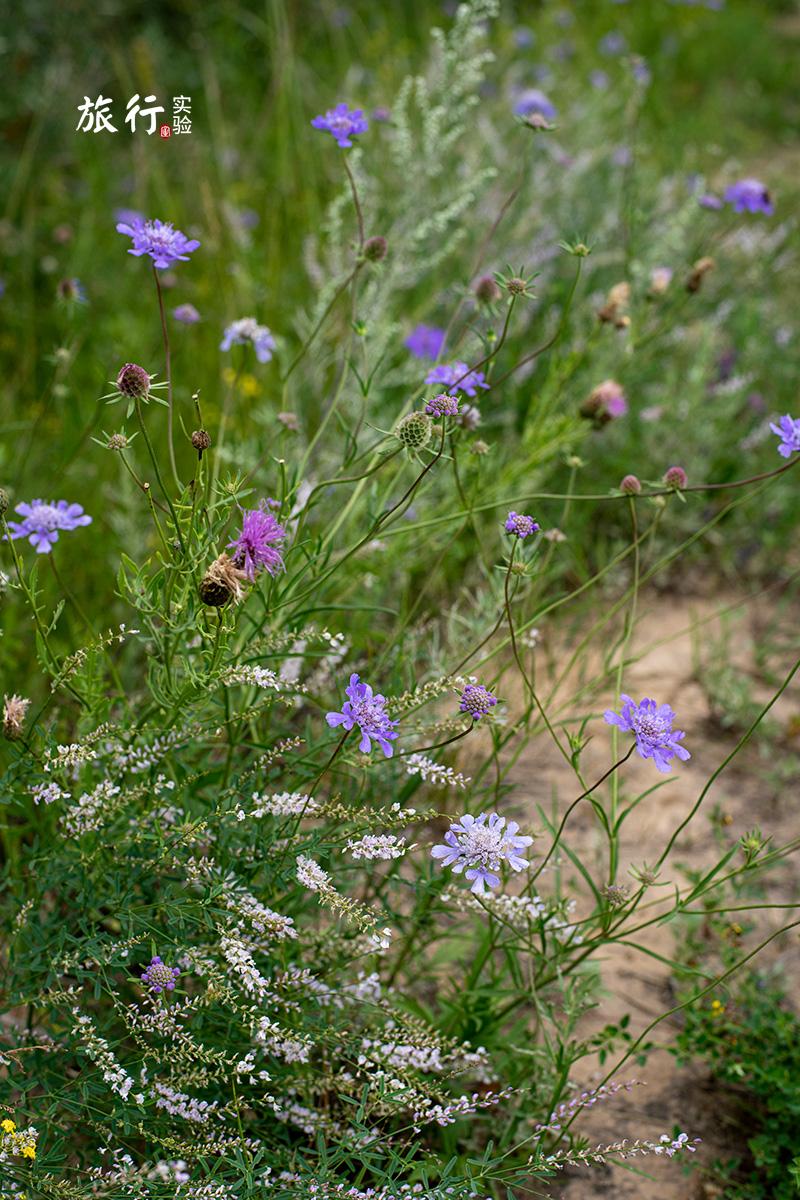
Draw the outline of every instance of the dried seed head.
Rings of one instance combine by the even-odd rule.
[[[488,444],[481,439],[476,439],[472,444],[470,448],[470,453],[480,456],[487,454],[490,448]]]
[[[377,235],[366,240],[363,247],[364,258],[371,262],[381,262],[386,256],[388,247],[386,239],[383,236]]]
[[[22,735],[22,728],[26,713],[31,701],[14,694],[10,696],[4,696],[3,711],[3,734],[9,740],[18,740]]]
[[[222,607],[232,600],[236,603],[240,602],[244,595],[243,584],[249,580],[246,573],[235,565],[227,554],[221,554],[208,568],[200,584],[199,593],[202,602],[209,607]]]
[[[211,440],[209,434],[203,429],[192,431],[191,438],[192,446],[197,450],[199,459],[201,459],[203,452],[209,448],[211,444]]]
[[[429,440],[431,435],[431,420],[424,412],[415,411],[406,415],[400,420],[395,428],[395,435],[402,445],[409,450],[417,450],[423,448]]]
[[[150,376],[146,370],[135,363],[125,363],[119,372],[115,383],[120,393],[131,398],[144,398],[148,395],[150,387]]]
[[[630,299],[630,284],[626,281],[622,281],[611,288],[607,296],[605,304],[597,311],[598,318],[601,322],[614,324],[619,329],[627,327],[631,321],[626,312]]]
[[[715,268],[715,262],[711,257],[705,256],[695,262],[686,282],[686,290],[691,293],[696,293],[700,289],[705,275]]]
[[[508,292],[514,295],[521,295],[525,293],[526,289],[526,281],[519,277],[513,277],[508,279],[506,285]]]

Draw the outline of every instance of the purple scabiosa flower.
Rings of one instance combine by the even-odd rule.
[[[38,553],[49,553],[54,543],[59,541],[59,531],[70,531],[93,522],[91,516],[85,514],[82,506],[64,500],[47,502],[39,499],[30,502],[18,504],[14,510],[24,518],[21,522],[8,521],[11,540],[26,537]]]
[[[601,69],[598,69],[591,72],[590,77],[590,82],[593,88],[597,90],[606,90],[609,86],[610,82],[610,78],[607,72]]]
[[[444,843],[434,846],[431,851],[432,857],[440,861],[442,865],[452,867],[455,873],[464,873],[466,879],[472,882],[471,893],[482,895],[487,887],[491,890],[500,884],[499,870],[505,862],[515,871],[520,871],[530,864],[520,853],[533,843],[533,837],[518,835],[519,824],[494,813],[481,813],[477,818],[467,813],[452,824],[444,839]]]
[[[621,715],[609,709],[604,714],[606,722],[635,735],[637,752],[645,759],[652,758],[659,771],[665,773],[670,771],[671,760],[676,756],[685,762],[692,756],[680,743],[686,735],[683,731],[673,730],[672,725],[676,715],[668,705],[657,705],[654,700],[645,698],[638,705],[628,696],[623,693]]]
[[[458,361],[448,364],[441,364],[433,368],[425,378],[425,384],[441,384],[453,391],[462,391],[472,398],[476,397],[478,388],[488,390],[489,386],[483,372],[471,371],[466,363]]]
[[[352,674],[345,692],[348,699],[343,703],[341,712],[333,711],[326,713],[327,724],[332,728],[342,726],[349,732],[356,724],[362,734],[359,749],[364,753],[371,753],[372,741],[377,742],[386,757],[391,757],[394,752],[390,742],[399,736],[394,730],[398,722],[390,719],[385,707],[386,703],[385,697],[379,694],[375,695],[370,685],[362,683],[358,674]]]
[[[469,713],[475,722],[489,713],[490,709],[498,703],[497,698],[483,685],[469,683],[464,688],[461,694],[459,706],[459,711]]]
[[[200,246],[200,242],[186,237],[180,230],[174,229],[172,223],[139,218],[130,222],[122,221],[116,225],[116,231],[132,238],[133,246],[128,252],[135,256],[150,255],[157,269],[167,269],[178,261],[189,261],[189,254]]]
[[[259,362],[266,363],[271,360],[276,343],[272,334],[268,327],[259,325],[252,316],[234,321],[225,328],[223,340],[220,344],[220,350],[229,351],[233,345],[240,345],[252,343]]]
[[[176,307],[172,311],[172,315],[175,320],[182,324],[191,325],[199,322],[201,318],[199,313],[195,306],[189,303],[185,303]]]
[[[628,408],[625,393],[622,387],[614,380],[609,379],[602,382],[594,389],[581,407],[580,411],[581,415],[594,421],[595,425],[603,425],[614,419],[625,415]]]
[[[314,128],[330,132],[340,148],[348,148],[352,146],[351,138],[367,131],[368,127],[368,122],[361,109],[350,109],[347,103],[341,103],[334,108],[314,118],[311,123]]]
[[[114,208],[113,214],[115,221],[119,223],[133,224],[137,222],[144,222],[145,218],[144,214],[138,210],[125,207]]]
[[[539,531],[540,526],[531,516],[510,511],[505,522],[504,529],[509,533],[521,539]]]
[[[615,57],[625,52],[627,45],[625,36],[620,31],[612,31],[605,35],[598,44],[598,49],[602,55]]]
[[[174,989],[176,980],[180,974],[179,968],[166,966],[159,956],[154,956],[141,976],[142,981],[147,984],[152,993],[159,994],[166,990],[170,991]]]
[[[705,209],[713,211],[718,211],[722,209],[723,205],[722,199],[713,193],[703,193],[698,199],[698,204]]]
[[[548,121],[556,119],[557,109],[549,98],[541,89],[531,88],[523,91],[517,96],[514,106],[514,112],[516,116],[528,117],[535,114],[543,117]]]
[[[748,178],[739,181],[728,187],[724,194],[724,200],[733,205],[734,212],[739,213],[746,211],[752,213],[762,213],[768,216],[773,214],[774,206],[768,189],[760,180]]]
[[[781,439],[777,450],[783,457],[788,458],[795,452],[800,452],[800,419],[795,419],[787,414],[781,417],[778,424],[770,423],[770,429]]]
[[[391,110],[386,106],[378,106],[372,110],[372,120],[381,123],[391,121]]]
[[[436,360],[440,355],[443,349],[445,340],[445,330],[425,324],[418,324],[404,342],[405,346],[415,357]]]
[[[459,402],[457,397],[444,393],[442,393],[427,401],[425,405],[425,413],[434,418],[452,416],[457,416],[459,412]]]
[[[286,536],[286,531],[278,522],[269,507],[270,501],[262,501],[258,508],[250,510],[242,510],[242,528],[240,534],[228,544],[227,549],[232,550],[231,558],[236,567],[240,568],[252,582],[259,571],[264,570],[273,576],[284,568],[283,559],[280,547]]]

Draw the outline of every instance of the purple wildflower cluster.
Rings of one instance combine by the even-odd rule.
[[[470,714],[473,720],[478,720],[489,713],[490,709],[498,703],[497,698],[483,685],[472,683],[468,683],[463,690],[460,699],[459,710]]]
[[[770,429],[781,439],[778,448],[778,453],[788,459],[793,453],[800,452],[800,419],[793,418],[787,414],[780,418],[778,424],[770,423]]]
[[[489,385],[483,372],[472,371],[465,362],[458,361],[448,364],[440,364],[434,367],[425,378],[426,385],[439,384],[443,385],[452,391],[462,391],[472,398],[476,397],[478,388],[488,390]]]
[[[404,344],[414,357],[435,360],[440,356],[444,347],[446,334],[445,330],[424,324],[419,324],[412,331],[406,339]]]
[[[286,536],[286,531],[279,523],[270,509],[269,501],[262,501],[258,509],[242,510],[242,529],[238,536],[229,543],[227,548],[233,551],[232,560],[237,567],[244,571],[248,578],[253,581],[257,573],[264,569],[273,576],[285,568],[280,548]]]
[[[141,980],[148,985],[149,989],[152,993],[159,994],[166,990],[170,991],[174,989],[176,980],[180,974],[179,968],[167,966],[157,954],[153,958],[141,976]]]
[[[729,186],[724,194],[724,200],[733,206],[734,212],[762,213],[768,216],[773,214],[774,206],[768,189],[761,181],[751,178],[746,178]]]
[[[427,401],[425,405],[425,413],[434,418],[452,416],[457,416],[459,413],[459,402],[457,398],[446,393],[442,393]]]
[[[514,106],[514,112],[516,116],[529,117],[533,115],[539,115],[549,121],[554,120],[557,115],[557,109],[545,93],[537,88],[530,88],[519,94]]]
[[[493,889],[500,884],[499,872],[504,862],[517,872],[528,866],[528,861],[520,853],[533,843],[533,837],[518,834],[519,824],[494,813],[481,813],[477,818],[467,813],[454,823],[444,837],[444,843],[433,847],[430,854],[443,865],[452,867],[455,873],[463,873],[472,884],[471,893],[482,895],[486,888]]]
[[[391,757],[394,752],[390,742],[399,736],[394,730],[398,722],[390,719],[386,710],[386,698],[382,695],[374,693],[370,685],[362,683],[358,674],[350,675],[349,685],[344,692],[348,698],[342,705],[342,710],[328,712],[326,716],[327,724],[331,727],[343,726],[348,733],[356,724],[362,735],[359,748],[363,753],[370,753],[372,748],[371,741],[377,742],[386,757]]]
[[[361,109],[350,109],[347,103],[341,103],[325,113],[314,118],[311,123],[314,128],[323,130],[331,133],[340,148],[348,148],[352,146],[351,138],[367,131],[368,127],[368,122]]]
[[[511,511],[508,515],[504,527],[507,532],[521,539],[540,531],[540,525],[529,515],[521,514]]]
[[[237,319],[225,328],[223,339],[220,345],[220,350],[226,352],[234,345],[252,344],[259,362],[267,363],[272,359],[276,344],[273,336],[268,327],[261,325],[252,317]]]
[[[135,256],[150,255],[157,269],[165,269],[171,267],[176,261],[189,261],[189,254],[200,247],[200,242],[186,237],[180,230],[176,230],[171,223],[158,220],[145,220],[139,216],[129,221],[120,221],[116,227],[117,231],[132,238],[133,246],[128,252]]]
[[[683,731],[673,730],[672,725],[676,715],[668,705],[657,705],[654,700],[645,698],[637,705],[630,696],[624,694],[620,697],[623,703],[621,715],[609,709],[604,713],[606,722],[634,734],[638,753],[645,759],[651,758],[660,772],[670,772],[672,759],[676,756],[685,762],[692,756],[680,743],[686,735]]]
[[[93,518],[86,514],[81,505],[63,500],[46,502],[39,499],[26,503],[19,503],[14,510],[24,518],[21,522],[8,521],[11,540],[26,537],[38,553],[50,553],[53,544],[59,540],[59,532],[72,530],[91,523]]]

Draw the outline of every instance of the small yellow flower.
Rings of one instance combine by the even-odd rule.
[[[715,1017],[721,1016],[725,1011],[725,1006],[720,1001],[716,999],[712,1001],[711,1008],[711,1015]]]
[[[239,384],[239,389],[245,396],[250,398],[259,394],[260,390],[259,382],[256,377],[251,374],[246,374],[241,377]]]
[[[16,1128],[15,1122],[13,1120],[6,1118],[0,1124],[0,1128],[6,1133],[11,1134],[15,1132]]]
[[[22,1155],[27,1158],[33,1160],[36,1156],[36,1150],[34,1144],[29,1144],[24,1146],[22,1150]]]

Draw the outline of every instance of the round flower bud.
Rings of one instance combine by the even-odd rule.
[[[680,490],[686,487],[687,481],[687,476],[685,470],[679,466],[671,466],[666,472],[664,476],[664,482],[668,487]]]
[[[470,452],[475,455],[482,456],[488,453],[490,447],[483,439],[476,439],[472,444],[470,448]]]
[[[146,370],[135,363],[126,363],[119,371],[116,382],[117,389],[122,394],[131,398],[143,398],[148,395],[150,387],[150,376]]]
[[[209,448],[211,444],[211,440],[209,434],[203,429],[192,431],[191,438],[192,446],[198,451],[198,458],[202,458],[203,452]]]
[[[431,435],[431,420],[424,412],[415,412],[408,413],[400,420],[395,428],[395,435],[402,445],[409,450],[417,450],[423,448],[429,440]]]
[[[641,483],[637,477],[632,474],[628,474],[620,481],[619,490],[626,494],[631,495],[639,494],[641,491]]]
[[[0,488],[0,515],[2,515],[8,510],[9,504],[8,495],[4,489]]]
[[[121,433],[113,433],[108,439],[107,448],[113,451],[120,451],[126,449],[128,445],[128,439],[126,435]]]
[[[383,236],[377,235],[366,240],[363,247],[363,253],[365,258],[371,262],[381,262],[386,256],[388,247],[386,239]]]
[[[489,305],[497,302],[501,296],[501,291],[499,286],[492,276],[487,275],[478,279],[474,287],[474,293],[476,298],[480,303]]]

